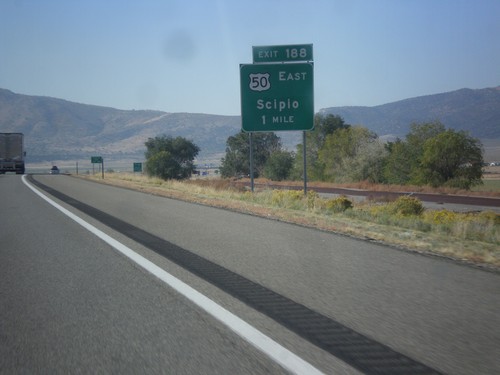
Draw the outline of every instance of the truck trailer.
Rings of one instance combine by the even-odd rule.
[[[0,174],[3,174],[7,172],[14,172],[17,174],[25,174],[25,167],[24,156],[25,156],[23,140],[24,137],[22,133],[0,133]]]

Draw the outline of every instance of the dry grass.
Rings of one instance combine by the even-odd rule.
[[[323,188],[328,188],[333,187],[338,188],[355,189],[379,192],[413,192],[435,194],[447,194],[469,196],[500,197],[500,175],[497,177],[489,174],[483,181],[483,185],[476,186],[471,190],[467,190],[445,187],[435,188],[428,186],[404,185],[391,185],[377,184],[366,181],[351,183],[336,184],[325,182],[308,182],[308,188],[313,189],[316,187]],[[303,181],[290,181],[282,182],[270,181],[263,178],[255,179],[255,183],[259,186],[273,185],[278,186],[292,186],[303,187]],[[249,179],[242,179],[241,182],[249,182]]]
[[[269,190],[261,187],[253,194],[234,181],[219,179],[202,179],[183,182],[169,181],[132,174],[121,173],[117,174],[111,173],[104,180],[91,176],[84,177],[108,184],[115,185],[163,196],[232,210],[328,231],[336,232],[402,247],[414,251],[432,253],[500,270],[500,216],[493,213],[473,214],[457,214],[452,212],[425,210],[421,215],[403,215],[395,211],[393,202],[372,202],[356,203],[352,209],[344,209],[343,203],[320,198],[313,190],[313,185],[307,197],[300,191]]]

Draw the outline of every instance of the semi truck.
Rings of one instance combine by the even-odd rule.
[[[14,172],[17,174],[24,174],[25,170],[25,164],[24,159],[25,155],[24,146],[24,137],[22,133],[0,133],[0,174],[3,174],[7,172]]]

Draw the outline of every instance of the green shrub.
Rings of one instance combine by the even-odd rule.
[[[352,209],[353,205],[351,201],[346,197],[345,196],[341,196],[339,197],[327,200],[325,207],[327,210],[332,212],[337,213],[343,212],[349,209]]]
[[[424,207],[420,200],[414,197],[406,196],[401,196],[394,202],[390,206],[392,212],[398,215],[405,216],[409,216],[413,215],[420,216],[424,210]]]

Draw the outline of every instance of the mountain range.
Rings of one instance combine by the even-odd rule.
[[[322,109],[321,112],[339,115],[349,124],[360,124],[370,129],[380,136],[391,134],[400,137],[408,133],[410,124],[415,123],[434,121],[439,121],[449,128],[467,131],[474,137],[482,139],[500,138],[500,85],[494,88],[476,89],[465,89],[444,93],[417,97],[377,106],[369,107],[354,106],[350,107],[334,107]]]
[[[148,138],[163,134],[188,138],[201,148],[200,158],[217,160],[224,155],[227,138],[239,132],[241,127],[241,116],[230,116],[188,113],[172,113],[148,110],[123,110],[99,106],[76,103],[49,97],[24,95],[0,88],[0,132],[21,132],[25,134],[25,146],[30,162],[88,159],[92,155],[102,155],[110,160],[131,159],[143,159],[145,148],[144,143]],[[500,139],[500,86],[493,88],[472,90],[467,88],[451,92],[408,99],[373,107],[333,107],[322,109],[319,113],[341,115],[348,124],[365,126],[380,136],[388,135],[402,137],[407,134],[411,123],[440,120],[447,128],[468,131],[474,137],[486,139]],[[301,141],[301,135],[296,132],[283,132],[278,134],[287,148],[292,149]]]

